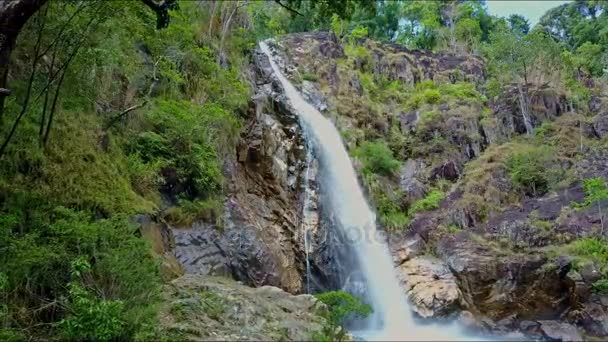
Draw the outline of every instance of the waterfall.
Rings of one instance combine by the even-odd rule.
[[[313,159],[312,150],[308,145],[306,159],[306,170],[304,182],[305,189],[304,192],[303,215],[302,226],[302,232],[304,244],[306,273],[306,293],[310,293],[310,283],[312,274],[310,267],[310,254],[312,246],[310,243],[310,239],[311,229],[318,224],[318,219],[314,201],[312,201],[314,190],[311,184],[312,180]]]
[[[280,83],[288,100],[298,116],[308,144],[313,146],[320,164],[318,180],[328,196],[327,201],[324,206],[330,210],[335,218],[337,226],[348,239],[353,251],[356,255],[356,264],[366,283],[366,294],[364,300],[373,306],[373,314],[362,322],[361,326],[355,327],[354,336],[370,340],[453,340],[463,336],[453,331],[452,326],[443,326],[439,329],[435,324],[425,325],[416,323],[395,273],[393,263],[382,235],[377,231],[375,214],[370,209],[359,185],[357,177],[339,133],[333,124],[310,104],[305,101],[298,91],[284,76],[274,60],[269,46],[264,42],[260,42],[260,48],[268,57],[274,74]],[[342,246],[332,246],[339,249]]]

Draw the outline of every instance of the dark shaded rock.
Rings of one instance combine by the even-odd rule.
[[[608,111],[604,111],[596,115],[593,120],[593,127],[597,136],[601,138],[602,138],[608,134]]]
[[[527,117],[532,127],[540,126],[544,121],[553,119],[566,112],[568,106],[568,102],[565,95],[547,86],[537,87],[529,85],[524,85],[521,90],[528,95],[529,100]],[[522,134],[528,133],[521,108],[519,91],[517,86],[513,85],[505,90],[501,95],[498,100],[493,101],[491,105],[494,109],[494,115],[497,120],[497,124],[501,127],[498,131],[494,140],[502,140],[509,139],[513,133]]]
[[[602,109],[603,105],[602,100],[599,96],[593,95],[592,95],[589,100],[588,103],[589,110],[593,113],[597,113]]]
[[[448,161],[432,169],[430,177],[431,180],[435,180],[439,178],[448,179],[446,180],[454,181],[460,177],[460,169],[457,164],[453,161]]]
[[[567,308],[569,296],[569,288],[557,266],[552,264],[543,255],[517,253],[497,249],[466,232],[462,232],[442,239],[437,245],[437,253],[456,276],[460,287],[468,304],[482,312],[490,318],[497,320],[502,319],[516,313],[520,319],[528,319],[540,317],[548,317]]]
[[[419,119],[420,114],[417,110],[416,112],[403,113],[399,114],[399,120],[400,124],[401,132],[405,134],[410,132],[413,131]]]
[[[541,331],[546,339],[553,341],[582,341],[583,339],[577,330],[573,325],[556,321],[542,320],[544,321],[539,321]]]
[[[176,258],[184,267],[186,272],[190,273],[206,275],[219,275],[228,276],[232,275],[232,270],[228,253],[229,249],[228,242],[224,236],[213,226],[207,224],[199,223],[190,229],[173,229],[172,231],[175,241],[175,247],[173,251]]]

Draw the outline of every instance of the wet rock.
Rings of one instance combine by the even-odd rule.
[[[302,83],[301,91],[306,101],[314,106],[318,111],[323,112],[328,108],[327,104],[323,96],[318,89],[315,83],[305,80]]]
[[[519,329],[527,336],[531,338],[536,338],[534,339],[542,338],[543,334],[540,325],[540,323],[534,321],[524,320],[519,323]]]
[[[541,331],[546,339],[554,341],[583,341],[582,337],[574,326],[570,324],[556,321],[543,320],[545,321],[539,321]]]
[[[174,338],[181,340],[212,340],[243,341],[257,340],[266,341],[291,340],[311,340],[313,332],[321,330],[326,321],[318,315],[324,310],[324,305],[316,300],[314,296],[306,295],[295,296],[275,287],[266,286],[258,288],[251,288],[225,278],[186,275],[168,284],[163,291],[166,305],[162,309],[160,324]]]
[[[445,265],[440,260],[428,257],[416,257],[400,265],[398,269],[403,285],[410,300],[414,306],[414,311],[424,318],[442,316],[446,315],[454,311],[460,306],[461,298],[461,293],[456,283],[456,279]]]

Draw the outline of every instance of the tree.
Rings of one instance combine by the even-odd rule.
[[[522,37],[507,28],[503,27],[493,33],[490,38],[491,43],[484,45],[483,51],[488,63],[488,73],[503,86],[514,83],[518,90],[520,109],[522,113],[528,134],[532,134],[532,128],[529,118],[529,98],[528,89],[531,84],[539,86],[548,83],[556,84],[561,81],[561,72],[562,68],[561,51],[559,44],[549,37],[543,29],[539,28]]]
[[[529,33],[530,29],[529,23],[527,19],[521,15],[517,14],[513,14],[509,16],[507,20],[509,24],[509,26],[512,32],[518,36],[522,37],[527,34]]]

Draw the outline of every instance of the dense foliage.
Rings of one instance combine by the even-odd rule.
[[[538,88],[551,88],[565,97],[573,108],[585,114],[592,89],[605,80],[608,67],[608,12],[604,1],[573,1],[548,11],[533,28],[521,15],[500,18],[489,15],[484,1],[299,1],[154,1],[150,12],[150,1],[64,1],[49,1],[29,21],[20,34],[12,58],[9,81],[11,94],[0,114],[0,339],[50,338],[80,340],[158,339],[156,317],[163,277],[162,258],[151,251],[152,241],[146,240],[134,222],[135,214],[153,215],[177,226],[187,226],[200,219],[220,227],[224,198],[223,162],[235,149],[250,92],[247,76],[250,52],[258,40],[292,32],[322,30],[333,31],[346,52],[335,67],[360,84],[360,95],[345,94],[337,112],[363,116],[363,125],[342,132],[358,163],[383,228],[406,229],[413,218],[422,212],[440,209],[454,181],[433,179],[416,197],[408,198],[396,187],[407,161],[425,158],[436,166],[460,152],[457,145],[479,141],[479,130],[456,144],[448,120],[492,124],[491,102],[512,90],[524,116],[535,111],[531,100]],[[491,147],[467,165],[462,185],[466,193],[459,204],[480,221],[498,207],[555,190],[570,176],[560,166],[569,165],[583,147],[582,132],[573,139],[571,126],[546,125],[525,128],[529,136]],[[447,82],[427,80],[408,85],[376,72],[370,47],[372,40],[441,52],[453,57],[482,56],[485,61],[485,84],[471,82],[456,74]],[[339,290],[317,296],[329,306],[329,323],[323,338],[342,338],[343,330],[338,329],[351,314],[366,316],[371,308]],[[606,244],[603,238],[586,238],[573,242],[570,252],[586,260],[606,263]],[[587,198],[572,207],[596,207],[601,218],[608,192],[601,177],[581,181]],[[399,115],[413,112],[416,120],[414,127],[402,128]],[[494,187],[487,179],[497,173],[506,181]],[[302,80],[319,82],[319,74],[301,73]],[[576,117],[580,132],[589,120],[582,114]],[[600,290],[608,288],[606,276],[595,285]],[[354,108],[354,97],[366,105]],[[462,228],[450,225],[449,232]]]
[[[250,21],[244,12],[235,12],[236,3],[199,4],[183,1],[178,11],[172,11],[170,25],[158,31],[156,14],[138,2],[120,1],[61,2],[52,0],[32,18],[19,37],[10,82],[12,92],[0,129],[7,144],[0,165],[0,271],[2,297],[0,339],[21,338],[25,336],[54,336],[67,339],[150,339],[157,333],[156,315],[162,273],[160,257],[151,252],[150,241],[143,239],[131,216],[137,213],[166,215],[178,223],[187,223],[194,219],[215,219],[223,191],[222,162],[224,155],[231,151],[240,127],[239,113],[245,108],[249,90],[241,75],[248,56],[244,54],[254,41],[253,35],[243,29]],[[232,13],[232,25],[224,20]],[[163,214],[160,208],[174,206]],[[14,134],[7,140],[14,125]]]

